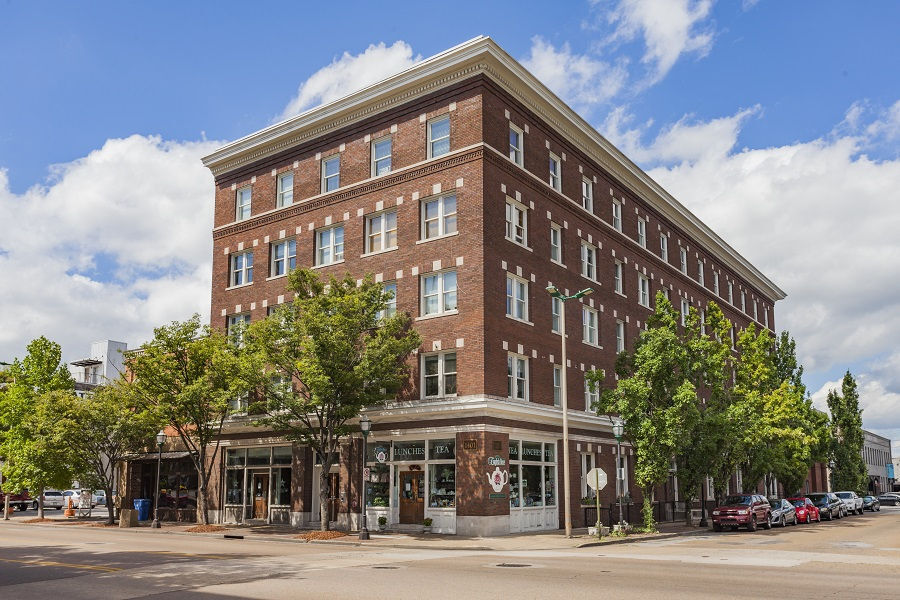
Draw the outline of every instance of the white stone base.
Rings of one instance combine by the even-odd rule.
[[[506,535],[510,534],[510,522],[509,515],[489,516],[464,516],[456,515],[456,534],[464,536],[487,537]]]

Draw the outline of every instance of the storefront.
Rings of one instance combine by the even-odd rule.
[[[291,523],[291,509],[292,449],[290,445],[225,449],[224,504],[224,521],[228,523],[262,522],[273,523]]]
[[[509,440],[509,467],[510,532],[517,532],[546,529],[558,529],[559,511],[557,506],[556,455],[556,442],[545,442]]]

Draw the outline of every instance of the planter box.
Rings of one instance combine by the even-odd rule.
[[[597,526],[588,526],[588,535],[592,537],[597,537]],[[600,531],[601,536],[608,536],[610,532],[609,527],[601,526]]]

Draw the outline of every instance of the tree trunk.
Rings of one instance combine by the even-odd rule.
[[[643,494],[643,506],[642,510],[644,522],[644,527],[647,532],[652,532],[656,531],[656,525],[653,513],[653,490],[651,489],[642,488]]]
[[[201,475],[198,479],[197,511],[196,519],[198,524],[204,525],[209,524],[208,515],[207,490],[207,486]]]
[[[43,520],[44,516],[44,499],[43,490],[39,493],[38,502],[38,518]]]
[[[329,514],[329,508],[328,504],[329,500],[330,465],[323,464],[320,474],[320,489],[319,493],[320,505],[320,531],[326,531],[330,529]]]
[[[113,498],[112,493],[112,486],[104,489],[106,497],[106,505],[108,513],[107,524],[109,525],[113,525],[115,521],[114,506]]]
[[[10,519],[9,512],[9,494],[7,493],[5,494],[4,495],[4,520],[8,520]]]
[[[692,508],[693,502],[693,498],[688,497],[684,495],[685,513],[685,525],[689,527],[693,527]]]

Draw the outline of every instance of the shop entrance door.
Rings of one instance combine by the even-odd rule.
[[[424,517],[424,479],[422,471],[406,471],[400,473],[399,514],[399,522],[402,524],[422,524]]]
[[[268,503],[269,475],[266,473],[253,473],[253,519],[267,519],[268,514]]]
[[[334,522],[338,520],[338,516],[340,508],[340,473],[329,473],[328,510],[328,518],[330,522]]]

